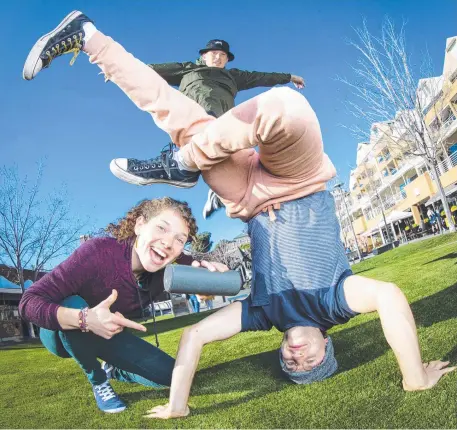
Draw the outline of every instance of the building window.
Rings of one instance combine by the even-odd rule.
[[[420,175],[425,174],[423,173],[427,172],[427,168],[424,164],[424,166],[421,166],[418,170]]]
[[[449,79],[452,84],[457,78],[457,70],[455,70],[451,75]]]

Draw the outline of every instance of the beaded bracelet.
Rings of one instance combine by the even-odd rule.
[[[83,308],[82,308],[79,313],[79,327],[82,332],[89,332],[87,320],[87,316],[89,308],[87,307]]]

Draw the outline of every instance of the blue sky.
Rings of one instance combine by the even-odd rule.
[[[315,109],[320,120],[326,151],[336,166],[340,177],[347,182],[350,166],[355,164],[356,139],[338,124],[350,124],[355,120],[345,112],[343,100],[351,97],[347,88],[335,80],[336,75],[351,77],[350,64],[356,62],[356,51],[345,42],[354,36],[352,28],[360,25],[363,17],[367,18],[369,28],[376,33],[385,15],[389,15],[397,22],[407,18],[407,43],[415,61],[420,62],[420,54],[426,47],[431,55],[437,75],[441,73],[446,38],[456,34],[457,1],[453,0],[354,1],[344,0],[323,2],[302,0],[282,2],[266,0],[238,0],[227,2],[178,0],[93,0],[89,1],[3,0],[0,4],[2,50],[0,73],[2,103],[0,107],[1,151],[0,164],[18,163],[21,174],[34,174],[36,160],[47,157],[42,189],[45,194],[65,183],[72,198],[72,206],[78,215],[90,215],[94,226],[101,227],[121,216],[140,199],[169,195],[189,202],[195,213],[201,231],[211,231],[215,241],[236,236],[244,227],[240,221],[227,219],[222,212],[205,222],[201,216],[201,209],[206,199],[207,187],[202,181],[190,191],[166,186],[137,187],[121,182],[110,173],[108,166],[111,158],[122,157],[150,158],[168,142],[168,136],[156,128],[149,115],[138,110],[122,92],[111,83],[105,84],[96,66],[90,65],[82,54],[72,68],[68,64],[71,56],[61,58],[31,82],[23,81],[21,75],[23,64],[28,52],[39,36],[53,28],[71,10],[80,9],[94,20],[98,28],[118,41],[144,62],[188,61],[197,59],[198,51],[209,39],[222,38],[229,42],[237,58],[230,66],[248,70],[288,72],[303,76],[307,84],[304,94]],[[240,92],[236,101],[241,102],[259,93],[262,89]]]

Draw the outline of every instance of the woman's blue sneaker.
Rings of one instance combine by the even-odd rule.
[[[100,410],[106,413],[116,413],[124,411],[126,408],[126,406],[118,396],[108,381],[102,384],[93,386],[93,390],[94,396],[96,400],[97,405]]]

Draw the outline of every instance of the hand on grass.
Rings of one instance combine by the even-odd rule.
[[[147,418],[166,419],[184,417],[188,416],[190,414],[190,410],[187,405],[185,411],[172,411],[168,402],[167,404],[155,407],[148,411],[147,410],[147,414],[142,417]]]
[[[437,384],[441,377],[447,373],[454,371],[457,367],[447,367],[450,362],[448,361],[445,362],[437,360],[429,363],[423,363],[425,373],[426,377],[426,384],[418,387],[414,387],[410,386],[403,380],[403,387],[405,391],[412,391],[425,390],[431,388]]]
[[[95,334],[106,339],[110,339],[115,335],[121,332],[126,327],[132,328],[141,331],[145,332],[147,328],[142,325],[128,319],[118,312],[112,313],[110,310],[110,306],[117,300],[117,291],[113,289],[111,295],[96,306],[89,309],[87,316],[88,329]]]

